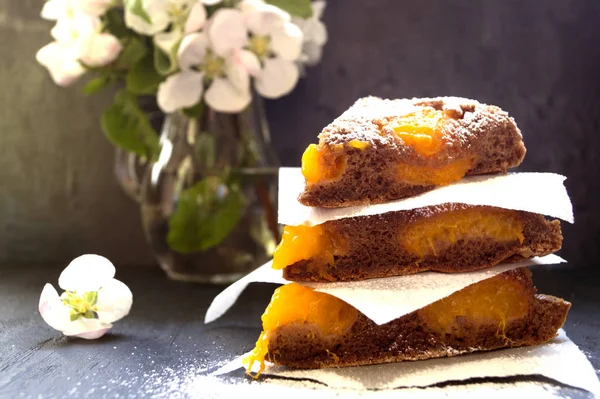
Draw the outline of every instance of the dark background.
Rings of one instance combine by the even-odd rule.
[[[600,186],[597,170],[600,150],[600,4],[597,0],[557,1],[457,0],[329,0],[324,18],[330,35],[321,64],[310,69],[290,96],[267,102],[267,112],[275,147],[285,166],[297,166],[303,150],[327,124],[361,96],[412,97],[447,95],[465,96],[501,106],[515,118],[522,131],[528,151],[520,170],[564,173],[575,208],[576,225],[563,224],[565,243],[561,254],[569,260],[571,267],[595,267],[599,260],[600,213],[597,204]],[[85,100],[77,87],[65,89],[55,87],[44,69],[34,63],[34,52],[48,41],[51,24],[39,19],[42,1],[0,0],[0,110],[0,264],[24,264],[65,263],[81,253],[92,252],[107,256],[118,265],[153,265],[142,235],[137,207],[119,190],[112,175],[112,147],[101,134],[98,118],[111,93]]]

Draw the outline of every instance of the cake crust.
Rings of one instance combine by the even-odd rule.
[[[465,175],[496,173],[505,173],[507,169],[519,165],[522,161],[526,152],[521,133],[514,120],[506,112],[495,106],[483,104],[471,99],[453,97],[389,100],[373,97],[361,98],[349,109],[325,128],[319,135],[319,145],[331,148],[341,145],[347,160],[344,172],[336,180],[307,184],[298,199],[303,205],[319,207],[341,207],[366,204],[374,204],[416,195],[432,189],[436,185],[428,184],[415,184],[403,180],[391,165],[405,164],[436,169],[458,159],[471,158],[475,161]],[[388,125],[391,120],[412,110],[427,108],[442,111],[449,117],[442,149],[434,156],[424,156],[395,135]],[[369,144],[363,149],[356,148],[348,143],[355,140]]]
[[[515,269],[499,276],[517,281],[530,296],[530,307],[525,316],[507,322],[501,332],[495,323],[484,324],[474,323],[466,318],[457,321],[460,326],[461,333],[441,333],[430,329],[420,310],[414,312],[383,325],[378,325],[359,312],[357,319],[347,332],[340,336],[325,336],[312,324],[292,324],[279,327],[271,335],[266,360],[293,368],[302,369],[355,366],[453,356],[472,352],[543,344],[556,336],[558,330],[564,323],[571,303],[555,297],[537,294],[532,282],[530,272],[526,269]]]
[[[378,215],[349,218],[326,222],[323,226],[331,233],[341,235],[348,244],[348,250],[344,255],[334,256],[334,264],[328,265],[318,257],[299,261],[284,268],[282,277],[291,281],[314,281],[318,282],[335,281],[351,281],[412,274],[429,270],[438,272],[451,273],[466,272],[491,267],[503,262],[511,262],[538,256],[543,256],[558,251],[563,243],[559,220],[549,221],[542,215],[519,211],[513,211],[523,222],[523,242],[516,240],[500,242],[487,238],[460,240],[439,253],[421,258],[402,247],[397,232],[408,224],[452,211],[470,209],[479,209],[483,212],[499,208],[450,203],[406,211],[390,212]]]

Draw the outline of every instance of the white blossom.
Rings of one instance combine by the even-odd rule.
[[[68,18],[76,10],[81,11],[94,16],[101,16],[105,14],[107,10],[113,7],[117,4],[117,0],[49,0],[44,3],[41,14],[42,18],[49,20],[57,20],[63,18]]]
[[[248,106],[251,100],[250,87],[250,77],[245,65],[242,60],[247,52],[241,48],[247,43],[247,32],[243,22],[243,17],[241,11],[229,9],[219,9],[208,23],[204,31],[199,33],[192,33],[184,37],[178,51],[179,72],[170,76],[158,87],[158,103],[162,110],[169,113],[179,109],[190,107],[196,104],[203,98],[208,106],[217,111],[231,113],[239,112]]]
[[[116,37],[106,32],[102,32],[102,24],[99,17],[87,13],[77,8],[69,8],[68,13],[57,6],[44,9],[48,17],[58,16],[56,24],[51,30],[51,34],[55,41],[43,47],[36,55],[37,61],[48,69],[55,83],[61,86],[67,86],[77,81],[79,77],[85,73],[84,65],[92,67],[99,67],[109,64],[117,58],[122,49],[122,44]],[[59,0],[50,0],[56,2]]]
[[[279,8],[257,0],[243,0],[239,6],[243,13],[250,36],[247,48],[251,54],[240,58],[249,72],[254,77],[255,87],[259,94],[267,98],[277,98],[289,93],[295,86],[299,77],[299,71],[296,62],[301,54],[303,39],[302,32],[298,26],[292,23],[290,15]]]
[[[52,284],[46,284],[41,294],[39,304],[39,312],[46,323],[54,329],[62,332],[68,336],[76,336],[87,339],[93,339],[101,337],[112,327],[113,323],[125,317],[129,312],[132,305],[133,297],[131,292],[125,284],[118,280],[114,279],[115,269],[112,263],[106,258],[96,255],[84,255],[75,259],[64,269],[59,278],[59,287],[65,291],[59,296]]]
[[[292,18],[292,22],[299,26],[303,34],[304,38],[302,52],[299,60],[304,64],[311,66],[315,65],[320,61],[322,54],[322,49],[328,39],[327,29],[322,21],[323,12],[326,6],[326,2],[322,0],[312,2],[312,8],[313,12],[311,17],[307,19],[304,19],[296,17]]]
[[[203,25],[206,18],[206,11],[202,1],[198,0],[142,0],[143,9],[150,20],[149,22],[140,16],[133,13],[130,8],[126,7],[125,14],[125,21],[126,25],[138,33],[148,36],[153,36],[165,31],[169,25],[173,25],[172,30],[184,33],[190,33],[199,30]]]

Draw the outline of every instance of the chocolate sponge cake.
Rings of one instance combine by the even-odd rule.
[[[320,132],[318,145],[312,144],[306,149],[302,159],[302,170],[307,184],[298,201],[307,206],[338,207],[365,204],[381,203],[422,193],[437,186],[449,184],[467,175],[500,173],[521,163],[525,154],[525,149],[520,131],[512,118],[498,107],[463,98],[449,97],[391,100],[369,97],[360,100]]]
[[[345,281],[411,274],[428,270],[449,273],[466,272],[494,266],[500,263],[546,255],[558,251],[563,243],[559,220],[549,221],[543,215],[492,207],[450,203],[441,205],[369,216],[363,216],[329,221],[317,226],[286,226],[281,241],[274,254],[273,268],[282,269],[284,278],[291,281]]]
[[[537,295],[528,270],[523,268],[509,271],[467,287],[441,300],[383,325],[378,325],[350,305],[334,297],[294,283],[282,286],[276,292],[262,317],[263,330],[254,350],[245,360],[249,372],[256,361],[264,367],[264,360],[294,368],[302,369],[353,366],[453,356],[478,351],[542,344],[554,338],[566,319],[571,304],[553,296]]]

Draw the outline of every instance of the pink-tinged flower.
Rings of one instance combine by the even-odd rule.
[[[47,68],[54,82],[58,85],[64,87],[68,86],[76,82],[86,71],[79,61],[77,61],[77,56],[73,48],[56,41],[46,45],[39,50],[36,55],[36,60],[42,65]]]
[[[292,18],[292,22],[299,26],[303,34],[304,38],[302,53],[299,60],[304,64],[311,66],[315,65],[320,61],[322,54],[322,49],[328,39],[327,29],[322,21],[323,12],[326,6],[326,1],[319,0],[312,2],[312,7],[313,13],[311,17],[307,19],[298,18],[296,17]]]
[[[178,51],[179,72],[168,77],[159,87],[157,97],[158,103],[162,110],[168,113],[179,109],[191,107],[196,104],[203,98],[208,106],[217,111],[229,113],[240,112],[249,105],[251,100],[250,87],[250,78],[247,68],[243,62],[246,51],[240,48],[247,44],[247,33],[242,14],[239,10],[227,9],[219,9],[207,23],[203,32],[189,34],[183,38]]]
[[[296,62],[301,54],[303,39],[303,34],[299,27],[291,22],[291,18],[289,14],[278,8],[257,0],[243,0],[238,7],[243,11],[244,17],[250,36],[247,47],[251,55],[241,58],[250,74],[254,77],[255,87],[259,94],[267,98],[277,98],[289,93],[295,86],[299,77],[299,71]]]
[[[59,278],[59,285],[64,291],[60,296],[54,287],[50,284],[46,284],[41,294],[39,304],[39,311],[46,324],[68,336],[76,336],[86,339],[95,339],[101,337],[112,327],[113,323],[125,317],[129,312],[132,305],[133,297],[131,292],[125,284],[118,280],[114,279],[115,269],[112,263],[106,258],[96,255],[84,255],[73,260],[61,274]]]

